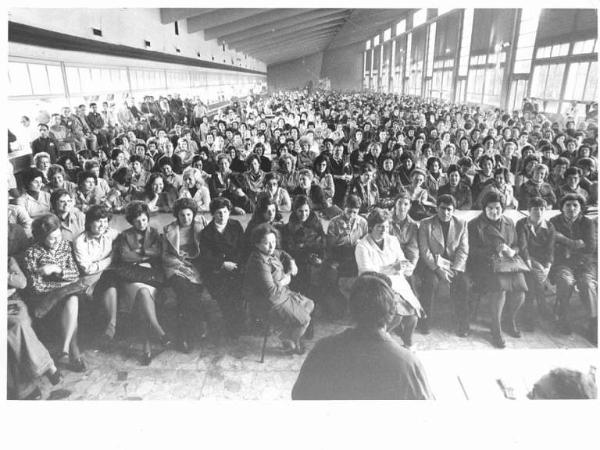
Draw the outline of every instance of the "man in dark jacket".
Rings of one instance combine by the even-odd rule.
[[[32,156],[34,156],[38,153],[43,152],[49,153],[47,154],[50,155],[50,163],[55,164],[58,158],[58,150],[59,144],[55,137],[50,133],[48,125],[44,124],[40,124],[38,127],[40,136],[32,142],[31,146],[32,150]]]
[[[567,194],[560,199],[561,214],[552,218],[551,221],[556,230],[556,239],[554,263],[551,270],[551,278],[556,284],[556,294],[559,305],[559,330],[566,334],[571,334],[571,328],[567,318],[570,297],[576,285],[579,291],[579,295],[588,310],[589,317],[588,338],[592,343],[597,343],[598,298],[597,293],[597,244],[596,227],[593,221],[581,214],[585,203],[584,199],[575,194]]]

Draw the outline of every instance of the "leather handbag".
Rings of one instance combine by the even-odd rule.
[[[120,281],[127,282],[137,282],[147,284],[151,286],[158,287],[164,283],[164,274],[152,266],[148,266],[137,264],[123,264],[114,269],[114,274]]]
[[[528,272],[532,269],[525,263],[519,255],[515,255],[515,256],[511,258],[504,256],[495,256],[492,260],[491,264],[492,272],[497,273],[505,273]]]

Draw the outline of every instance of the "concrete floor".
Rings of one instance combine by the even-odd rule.
[[[265,363],[259,362],[262,337],[258,334],[242,336],[238,342],[231,342],[219,335],[220,321],[216,304],[210,300],[213,328],[208,338],[197,342],[195,350],[188,355],[171,350],[164,351],[157,342],[153,346],[156,356],[149,367],[139,365],[142,348],[136,321],[129,317],[121,317],[116,348],[109,354],[95,348],[94,339],[97,332],[85,325],[93,317],[82,317],[81,345],[90,370],[83,374],[65,372],[65,380],[54,388],[44,379],[39,382],[45,399],[56,389],[71,390],[69,400],[191,400],[202,399],[287,400],[305,356],[290,356],[282,354],[277,336],[273,334],[268,340]],[[413,349],[421,358],[429,375],[430,381],[438,399],[452,399],[470,397],[463,387],[466,383],[476,387],[477,395],[493,397],[498,394],[496,384],[491,382],[491,368],[496,363],[530,375],[527,384],[548,368],[566,363],[565,355],[577,356],[578,367],[594,365],[598,352],[583,336],[583,306],[573,301],[573,318],[575,333],[570,336],[558,335],[552,322],[542,321],[534,333],[523,333],[521,340],[506,336],[507,349],[495,350],[489,342],[490,334],[486,319],[488,312],[487,305],[481,305],[469,338],[460,338],[455,335],[449,300],[441,300],[434,315],[432,331],[429,335],[415,334]],[[316,318],[315,338],[306,344],[309,350],[318,339],[339,332],[351,324],[347,320],[334,322]],[[175,330],[172,309],[167,308],[160,320],[168,330]],[[477,387],[479,380],[489,377],[487,390]],[[492,362],[485,368],[480,363],[486,358]],[[565,349],[583,349],[580,351],[559,352]],[[448,361],[449,357],[452,362],[450,371]],[[558,350],[554,352],[542,351],[549,349]]]

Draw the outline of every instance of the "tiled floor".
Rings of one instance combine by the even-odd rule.
[[[214,331],[204,342],[198,342],[193,353],[186,355],[173,350],[161,351],[159,343],[154,347],[157,355],[149,367],[140,366],[138,360],[141,350],[141,344],[134,320],[122,320],[120,330],[120,338],[114,353],[105,353],[94,348],[93,341],[94,332],[83,330],[82,345],[89,370],[83,374],[65,372],[65,379],[62,384],[54,388],[45,380],[40,381],[44,399],[55,389],[59,388],[71,390],[70,400],[162,400],[231,399],[264,400],[289,399],[291,390],[304,357],[283,355],[278,346],[277,336],[271,336],[268,342],[265,363],[259,363],[262,338],[257,335],[242,336],[239,341],[234,343],[227,341]],[[578,366],[593,365],[599,352],[581,335],[583,328],[577,325],[572,336],[561,336],[554,329],[553,324],[543,321],[534,333],[523,333],[521,340],[506,336],[507,346],[505,350],[492,349],[486,318],[488,313],[486,305],[481,305],[477,319],[472,326],[472,335],[468,338],[456,337],[449,302],[441,300],[434,316],[432,333],[426,336],[416,333],[414,339],[414,351],[421,356],[437,398],[444,399],[469,397],[456,379],[462,377],[461,383],[470,385],[470,398],[482,395],[477,386],[477,379],[489,379],[492,363],[483,368],[480,362],[486,359],[510,368],[537,375],[541,370],[566,363],[565,355],[576,356]],[[349,325],[348,321],[332,322],[317,318],[314,341],[308,343],[309,350],[315,340],[338,332]],[[583,324],[583,308],[578,304],[572,317],[575,324]],[[175,329],[169,313],[162,320],[168,329]],[[557,352],[539,351],[543,349],[585,349],[580,351]],[[447,362],[450,357],[453,362],[451,371]],[[211,304],[216,316],[216,306]]]

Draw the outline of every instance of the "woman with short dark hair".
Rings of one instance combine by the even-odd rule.
[[[314,304],[311,300],[299,293],[292,291],[289,287],[292,277],[297,274],[298,268],[290,255],[283,251],[277,249],[277,231],[269,223],[264,223],[254,229],[251,236],[251,241],[253,249],[246,264],[243,287],[245,295],[255,313],[262,317],[268,316],[283,327],[283,331],[280,336],[285,351],[300,354],[305,352],[304,344],[301,340],[310,323]]]
[[[176,220],[164,227],[161,258],[168,284],[174,289],[177,297],[178,334],[178,345],[180,350],[185,353],[189,353],[192,349],[192,330],[197,326],[193,316],[198,311],[201,315],[199,324],[201,337],[206,337],[207,316],[206,312],[200,303],[199,294],[202,289],[203,280],[197,266],[200,255],[200,233],[206,225],[206,221],[203,216],[197,214],[197,204],[190,198],[180,198],[173,204],[173,214]]]
[[[247,169],[243,174],[243,189],[250,200],[255,204],[258,194],[263,190],[264,186],[265,173],[261,168],[260,156],[255,153],[251,153],[246,160],[246,165]]]
[[[293,198],[292,210],[287,224],[283,227],[282,236],[282,248],[291,255],[298,264],[299,272],[292,282],[292,289],[297,290],[306,295],[311,296],[311,285],[317,282],[311,274],[321,266],[325,251],[325,234],[320,220],[310,205],[310,201],[305,195],[299,195]]]
[[[148,206],[150,213],[163,212],[171,212],[175,198],[174,192],[165,190],[166,184],[163,174],[154,171],[150,176],[146,184],[144,191],[141,195],[141,198]]]
[[[469,246],[470,251],[467,268],[474,280],[477,290],[484,296],[488,296],[492,309],[492,319],[491,328],[493,345],[498,348],[504,348],[506,344],[502,336],[501,323],[502,313],[507,299],[509,308],[508,315],[509,319],[507,332],[513,337],[517,338],[521,336],[516,324],[516,316],[524,300],[524,296],[527,289],[524,274],[528,270],[519,255],[519,247],[518,238],[514,222],[503,214],[505,208],[503,198],[498,192],[489,192],[482,202],[482,213],[468,224]]]
[[[82,274],[86,276],[86,283],[89,287],[86,294],[100,298],[109,321],[102,336],[103,344],[107,346],[112,343],[116,332],[117,318],[117,299],[116,280],[109,269],[112,263],[113,253],[113,243],[119,233],[110,227],[109,223],[112,216],[109,210],[103,206],[94,205],[86,212],[85,231],[74,240],[74,247],[75,257]]]
[[[85,216],[79,209],[75,207],[73,198],[70,193],[63,189],[56,189],[51,195],[50,200],[52,213],[56,215],[59,219],[63,238],[71,242],[85,230]]]
[[[98,179],[95,173],[91,171],[84,171],[79,173],[78,185],[75,197],[75,206],[85,214],[91,206],[98,205],[103,202],[105,198],[97,187],[97,183]]]
[[[227,198],[217,197],[211,201],[210,210],[213,219],[202,231],[200,235],[200,245],[202,257],[200,262],[207,287],[211,295],[217,302],[224,318],[227,336],[233,339],[237,339],[243,330],[244,320],[244,312],[242,307],[241,280],[241,272],[240,268],[242,251],[243,227],[238,221],[229,218],[232,208],[232,204]]]
[[[448,167],[447,173],[448,183],[441,187],[438,192],[438,196],[445,195],[452,195],[456,201],[456,210],[470,210],[472,206],[472,195],[468,180],[468,175],[463,175],[459,166],[455,164],[453,164]],[[462,180],[464,176],[467,181]]]
[[[142,365],[149,365],[152,359],[150,339],[154,333],[165,346],[169,344],[170,340],[159,323],[156,315],[155,302],[157,288],[162,284],[163,277],[162,268],[159,264],[161,252],[161,239],[159,231],[149,225],[149,210],[147,205],[140,201],[133,201],[125,208],[125,216],[128,223],[132,226],[121,233],[115,242],[115,263],[118,268],[117,275],[123,282],[121,287],[124,295],[121,299],[121,305],[130,312],[137,306],[145,327]]]
[[[280,186],[280,181],[278,176],[276,173],[270,172],[265,175],[263,193],[266,195],[276,203],[278,211],[285,212],[289,212],[291,209],[291,200],[288,192]]]
[[[59,219],[50,213],[36,218],[32,225],[32,232],[34,239],[34,244],[27,249],[25,255],[25,268],[31,281],[30,289],[30,305],[34,305],[36,317],[41,318],[54,308],[60,309],[61,343],[61,353],[57,363],[66,369],[78,372],[86,371],[86,364],[81,357],[77,341],[77,333],[79,302],[78,296],[74,290],[66,291],[63,288],[77,281],[80,274],[73,256],[73,249],[71,243],[62,238]]]
[[[33,218],[46,214],[50,211],[50,193],[43,190],[44,184],[43,180],[44,176],[41,171],[34,167],[30,167],[22,172],[22,180],[25,191],[17,200],[17,205],[24,207],[30,217]]]

